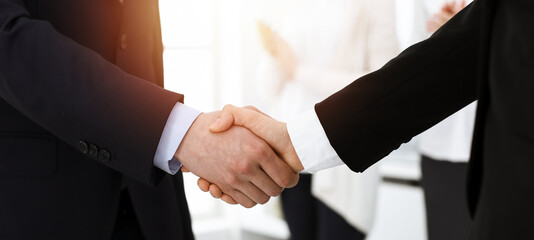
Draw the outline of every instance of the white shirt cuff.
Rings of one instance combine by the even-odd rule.
[[[155,166],[170,174],[174,174],[181,168],[182,164],[174,156],[174,155],[185,135],[194,121],[201,112],[178,102],[172,110],[168,118],[159,142],[154,158],[154,166]]]
[[[287,122],[287,127],[290,138],[304,168],[303,172],[312,173],[329,168],[344,164],[331,145],[323,128],[313,108],[299,115],[295,118]]]

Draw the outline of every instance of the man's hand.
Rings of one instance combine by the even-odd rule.
[[[232,125],[245,127],[269,144],[282,159],[297,173],[303,170],[303,166],[298,157],[288,134],[286,124],[278,121],[270,117],[251,106],[243,108],[236,107],[232,105],[226,105],[216,121],[210,127],[211,132],[222,132],[228,130]]]
[[[246,127],[269,144],[283,160],[287,162],[294,172],[298,173],[304,169],[294,149],[287,131],[286,124],[278,121],[269,117],[253,107],[238,108],[231,105],[226,105],[216,122],[209,129],[214,132],[221,132],[227,130],[233,125]],[[211,181],[199,177],[198,184],[199,188],[206,192],[209,191],[214,198],[220,198],[224,201],[230,204],[237,204],[236,200],[227,194]]]
[[[267,202],[271,196],[278,196],[284,188],[294,186],[298,181],[298,175],[283,161],[272,150],[269,145],[248,130],[242,127],[232,127],[223,132],[215,133],[209,131],[209,125],[218,118],[219,113],[202,113],[194,122],[185,136],[175,155],[186,169],[209,182],[217,185],[221,191],[245,207],[251,207],[258,203],[262,204]],[[222,121],[230,121],[225,117]]]

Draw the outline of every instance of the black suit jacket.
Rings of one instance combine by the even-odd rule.
[[[534,1],[522,0],[476,0],[427,40],[410,47],[379,70],[361,78],[324,101],[316,105],[316,111],[332,145],[343,161],[354,171],[362,171],[416,135],[475,100],[479,100],[469,176],[469,203],[474,216],[472,239],[528,239],[534,236],[534,105]]]
[[[171,177],[153,166],[154,154],[169,113],[176,102],[183,100],[183,96],[163,89],[162,45],[157,1],[81,0],[0,0],[0,239],[109,239],[115,221],[121,184],[125,184],[128,189],[144,235],[149,239],[193,239],[181,173]]]

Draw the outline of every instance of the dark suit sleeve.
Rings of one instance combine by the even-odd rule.
[[[414,136],[427,129],[477,99],[478,58],[480,51],[480,17],[482,9],[479,1],[475,1],[460,13],[430,38],[407,49],[380,69],[359,79],[315,106],[315,110],[331,144],[343,161],[354,171],[360,172],[384,157]]]
[[[147,184],[153,184],[156,177],[156,170],[153,165],[154,154],[168,116],[175,103],[183,100],[181,95],[167,91],[149,82],[126,73],[97,54],[57,32],[49,22],[32,19],[21,0],[0,0],[0,97],[26,116],[70,145],[78,148],[80,141],[94,144],[101,149],[106,149],[111,155],[111,160],[104,163],[111,168]],[[88,156],[98,161],[99,157]]]

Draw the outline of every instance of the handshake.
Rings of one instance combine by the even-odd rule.
[[[205,191],[209,191],[213,197],[219,198],[230,204],[239,204],[248,208],[253,207],[258,203],[263,204],[269,201],[270,197],[278,196],[284,189],[295,186],[299,178],[298,174],[303,168],[290,139],[285,123],[277,121],[253,107],[239,108],[228,104],[222,111],[201,114],[193,123],[176,152],[175,157],[181,161],[183,172],[191,172],[200,177],[198,181],[199,188]]]

